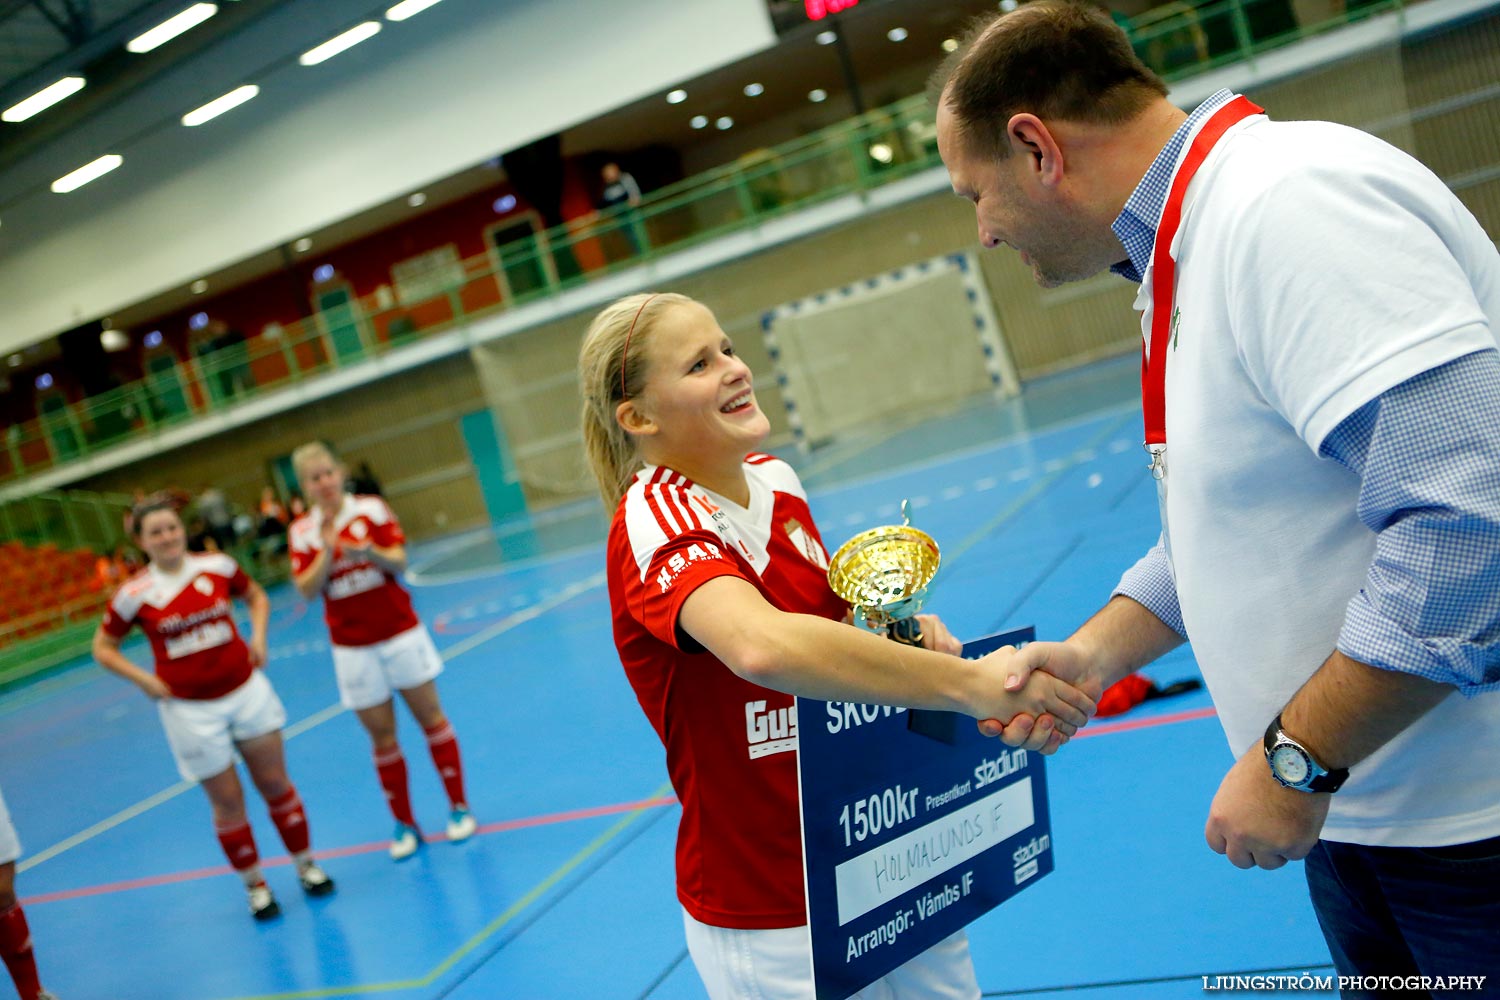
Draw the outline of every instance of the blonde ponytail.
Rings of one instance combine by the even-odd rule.
[[[692,298],[676,293],[640,293],[617,300],[596,314],[583,340],[578,361],[579,388],[583,399],[581,418],[585,454],[606,508],[615,509],[641,464],[634,445],[614,416],[619,403],[640,393],[645,377],[645,354],[654,326],[672,306],[693,303]]]

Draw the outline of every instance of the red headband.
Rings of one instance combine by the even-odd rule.
[[[621,395],[622,401],[626,396],[626,374],[628,358],[628,351],[630,340],[637,322],[644,309],[659,293],[651,293],[642,303],[634,317],[627,333],[622,354]]]

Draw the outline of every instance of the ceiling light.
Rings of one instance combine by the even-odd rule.
[[[7,364],[12,368],[18,368],[23,364],[24,360],[23,356],[18,353],[10,355],[7,359]]]
[[[497,214],[504,214],[514,209],[518,203],[515,194],[506,194],[495,200],[492,207]]]
[[[35,387],[39,390],[45,390],[52,387],[54,382],[53,377],[50,373],[43,373],[35,378]]]
[[[671,91],[666,95],[666,99],[669,104],[679,104],[686,100],[687,96],[687,92],[682,89],[676,89]]]
[[[299,58],[299,62],[305,66],[317,65],[379,33],[382,27],[379,21],[366,21],[303,53]]]
[[[885,143],[874,143],[869,148],[869,155],[878,162],[885,164],[891,163],[893,158],[893,151],[891,146]]]
[[[218,4],[204,2],[193,4],[179,13],[127,42],[125,47],[130,52],[139,54],[151,51],[175,37],[186,32],[216,14],[218,10]]]
[[[423,11],[441,1],[439,0],[402,0],[386,10],[385,16],[389,20],[395,22],[403,21]]]
[[[746,96],[751,97],[760,96],[764,91],[764,86],[756,81],[745,86],[743,91]]]
[[[0,120],[11,123],[22,122],[84,88],[86,79],[76,76],[68,76],[10,107],[0,115]]]
[[[888,39],[893,42],[900,42],[905,40],[908,36],[907,29],[899,26],[891,29],[887,34]]]
[[[190,285],[190,289],[193,294],[202,294],[208,290],[208,282],[204,279],[197,279]]]
[[[828,96],[826,90],[818,88],[809,92],[808,97],[811,102],[816,103],[820,103],[826,100]]]
[[[950,53],[956,50],[959,44],[956,38],[945,38],[941,44],[943,50]]]
[[[316,283],[324,283],[331,280],[334,276],[334,268],[329,264],[318,265],[313,272],[313,278]]]
[[[414,208],[421,207],[427,201],[427,196],[422,192],[415,192],[408,197],[407,202],[409,206]]]
[[[1018,0],[1000,0],[999,7],[1002,12],[1010,12],[1015,10],[1019,5]]]
[[[119,167],[123,162],[123,157],[118,154],[106,154],[58,179],[51,183],[51,190],[57,193],[68,193]]]
[[[127,349],[130,345],[129,336],[123,331],[112,328],[106,328],[101,331],[100,342],[103,349],[107,352],[115,353]]]
[[[310,238],[304,237],[296,240],[293,244],[293,250],[298,253],[304,253],[312,248],[313,242]]]
[[[143,343],[146,348],[154,348],[160,346],[163,341],[163,336],[160,330],[154,330],[147,333],[143,339]]]
[[[204,123],[254,98],[260,92],[258,85],[250,84],[240,87],[184,115],[181,120],[184,126],[193,127]]]
[[[690,121],[690,126],[694,129],[702,129],[706,127],[708,123],[707,117],[702,115],[696,115]]]
[[[816,43],[820,45],[826,45],[833,44],[837,39],[837,33],[831,30],[826,30],[819,33],[815,36]]]
[[[191,330],[197,331],[206,328],[209,324],[209,318],[207,313],[201,311],[192,315],[189,319],[189,326]]]
[[[720,130],[727,130],[733,126],[734,122],[732,118],[728,116],[722,116],[715,120],[715,127]]]

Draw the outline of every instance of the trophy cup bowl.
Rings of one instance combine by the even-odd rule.
[[[831,587],[853,610],[857,622],[873,629],[886,628],[893,638],[914,644],[920,641],[920,629],[913,618],[925,602],[926,590],[939,568],[940,558],[938,545],[930,535],[907,523],[881,526],[857,534],[842,545],[831,558],[828,574]]]

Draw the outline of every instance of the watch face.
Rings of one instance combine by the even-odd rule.
[[[1275,748],[1271,757],[1271,765],[1282,780],[1292,785],[1299,785],[1308,779],[1310,770],[1307,760],[1297,748],[1287,745],[1282,745]]]

